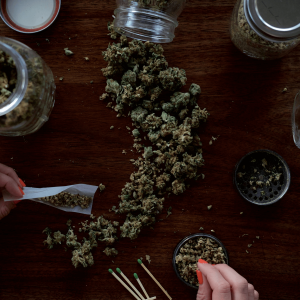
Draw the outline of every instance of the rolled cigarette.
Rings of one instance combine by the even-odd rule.
[[[126,284],[114,273],[112,269],[109,269],[109,271],[122,285],[134,296],[137,300],[141,300]]]

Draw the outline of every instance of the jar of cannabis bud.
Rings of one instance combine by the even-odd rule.
[[[118,8],[114,11],[115,16],[114,25],[115,30],[119,33],[135,39],[157,43],[167,43],[173,41],[175,29],[178,25],[177,18],[183,10],[186,0],[116,0]]]
[[[48,119],[54,105],[54,101],[55,86],[52,72],[39,55],[34,51],[25,45],[17,41],[4,37],[0,37],[0,135],[5,136],[18,136],[30,134],[38,130]]]
[[[300,0],[238,0],[234,8],[231,19],[230,34],[232,41],[238,49],[250,57],[263,60],[271,60],[280,58],[288,53],[300,43]]]

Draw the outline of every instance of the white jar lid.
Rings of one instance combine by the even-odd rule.
[[[32,33],[41,31],[48,27],[53,23],[57,16],[59,12],[61,4],[61,0],[1,0],[0,15],[3,21],[11,28],[19,32],[26,33]]]

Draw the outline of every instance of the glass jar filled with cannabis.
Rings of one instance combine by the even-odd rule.
[[[186,0],[116,0],[118,8],[113,12],[115,13],[114,27],[117,32],[136,39],[158,43],[166,43],[173,41],[175,29],[178,25],[177,18],[183,10]]]
[[[250,57],[263,60],[269,60],[281,58],[288,53],[300,43],[300,0],[238,0],[234,8],[231,19],[230,32],[231,40],[239,50]]]
[[[4,37],[0,37],[0,129],[0,135],[5,136],[18,136],[30,134],[38,130],[48,119],[54,105],[54,101],[55,86],[52,72],[39,55],[34,51],[25,45],[17,41]]]

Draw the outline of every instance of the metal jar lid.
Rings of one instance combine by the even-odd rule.
[[[54,22],[57,17],[60,10],[61,4],[61,0],[0,0],[0,16],[5,23],[11,28],[19,32],[30,34],[31,33],[39,32],[47,28]]]
[[[300,35],[300,1],[298,0],[244,0],[244,8],[245,15],[249,24],[256,33],[263,38],[276,42],[294,39]]]

